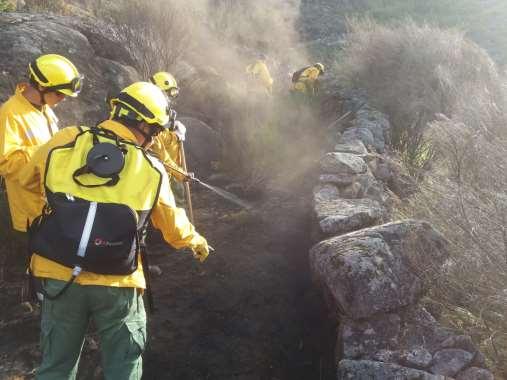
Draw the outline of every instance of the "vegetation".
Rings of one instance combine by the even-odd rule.
[[[6,12],[15,10],[15,7],[11,0],[0,0],[0,12]]]
[[[439,229],[451,242],[451,259],[428,301],[450,325],[468,330],[480,345],[500,379],[507,376],[506,358],[507,326],[504,317],[507,307],[507,298],[504,293],[507,269],[507,199],[504,194],[507,183],[506,125],[505,80],[498,71],[496,65],[484,50],[466,38],[461,32],[408,22],[394,26],[385,26],[370,20],[351,21],[343,52],[341,71],[343,79],[351,86],[364,88],[373,102],[391,117],[393,145],[412,174],[416,174],[419,180],[419,191],[403,202],[397,210],[399,218],[412,217],[427,220]]]
[[[490,113],[484,114],[479,111],[484,104],[497,104],[503,97],[501,84],[494,63],[484,50],[465,38],[461,32],[446,30],[426,25],[420,26],[412,21],[397,26],[387,27],[368,19],[361,21],[353,20],[349,22],[349,32],[346,37],[343,51],[341,69],[342,81],[352,86],[365,89],[374,103],[390,116],[392,125],[392,147],[400,152],[402,158],[412,173],[416,173],[434,158],[434,150],[425,136],[427,124],[439,114],[450,115],[468,115],[473,112],[474,118],[467,119],[474,124],[469,127],[479,129],[483,124],[498,125],[500,115]]]

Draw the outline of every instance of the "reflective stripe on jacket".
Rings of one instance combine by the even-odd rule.
[[[166,241],[177,249],[185,247],[193,247],[201,243],[204,238],[197,233],[188,219],[184,210],[176,207],[171,203],[171,193],[168,177],[161,162],[150,156],[152,163],[162,175],[162,182],[159,195],[151,214],[151,220],[156,229],[160,229]],[[78,128],[70,127],[60,131],[46,144],[41,147],[34,155],[31,161],[23,169],[19,176],[21,183],[29,189],[41,189],[41,183],[44,177],[47,157],[52,148],[64,145],[73,141],[79,132]],[[76,282],[82,285],[92,285],[146,288],[142,265],[140,262],[138,268],[132,275],[123,276],[111,275],[101,275],[84,271],[77,277]],[[31,262],[31,269],[35,276],[67,281],[71,275],[71,269],[35,254],[33,254]],[[130,130],[119,123],[111,120],[107,120],[100,124],[99,127],[111,130],[121,138],[130,141],[135,141],[135,137]],[[136,195],[142,198],[144,190],[140,188],[135,190]]]
[[[58,131],[57,124],[57,119],[50,107],[46,105],[40,110],[31,104],[22,94],[27,85],[19,85],[11,98],[0,107],[0,175],[4,177],[7,191],[12,223],[14,228],[19,231],[26,231],[27,219],[41,212],[43,202],[40,198],[40,192],[34,193],[20,186],[17,176],[20,170],[29,160],[38,147],[46,142]]]

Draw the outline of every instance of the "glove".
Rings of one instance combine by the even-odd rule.
[[[207,242],[203,237],[202,241],[191,248],[194,258],[198,259],[201,263],[205,261],[209,254],[209,248]]]
[[[174,124],[174,132],[177,137],[179,141],[185,141],[186,129],[186,128],[183,123],[182,123],[178,120],[176,120]]]
[[[195,174],[194,172],[187,172],[187,176],[184,179],[185,182],[192,182],[196,181]]]

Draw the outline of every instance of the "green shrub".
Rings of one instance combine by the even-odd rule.
[[[8,0],[0,0],[0,12],[6,12],[13,11],[15,10],[15,6],[12,1]]]

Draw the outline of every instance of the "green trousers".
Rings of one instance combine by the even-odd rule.
[[[103,373],[106,380],[140,380],[142,375],[142,355],[146,342],[146,316],[142,296],[137,289],[100,286],[84,286],[73,283],[64,294],[55,300],[44,299],[42,306],[41,321],[41,335],[42,363],[36,374],[37,380],[67,380],[76,378],[78,365],[86,331],[90,320],[94,322],[100,341]],[[46,279],[41,282],[48,295],[55,294],[65,283],[57,280]]]

